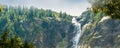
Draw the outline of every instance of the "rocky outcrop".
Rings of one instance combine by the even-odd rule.
[[[82,14],[82,17],[79,21],[83,24],[82,31],[83,34],[80,40],[79,44],[81,48],[120,48],[119,44],[120,46],[120,20],[114,19],[112,19],[108,16],[102,17],[105,15],[102,15],[102,13],[92,15],[94,14],[91,12],[87,12],[89,11],[85,12]],[[88,14],[89,13],[89,15],[85,15]]]

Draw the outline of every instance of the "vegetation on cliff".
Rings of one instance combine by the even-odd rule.
[[[80,21],[82,25],[82,34],[83,32],[81,39],[80,40],[80,44],[78,44],[82,47],[80,48],[120,48],[120,42],[119,37],[120,39],[119,34],[120,36],[120,29],[119,31],[120,25],[120,20],[118,20],[110,18],[110,16],[103,16],[106,15],[102,12],[98,12],[97,14],[93,12],[91,10],[83,12],[83,15],[82,13]],[[104,19],[105,18],[107,19]]]
[[[35,44],[36,48],[56,48],[54,47],[61,48],[59,47],[64,48],[68,47],[67,46],[66,44],[69,42],[67,41],[68,39],[67,35],[69,34],[67,33],[72,31],[69,31],[71,25],[71,21],[72,17],[69,15],[65,13],[61,12],[57,13],[59,12],[56,12],[49,10],[40,9],[32,7],[28,8],[22,7],[18,7],[4,6],[2,10],[2,12],[0,12],[0,30],[2,34],[5,30],[9,31],[9,35],[11,35],[8,37],[19,36],[23,42],[25,41],[32,42],[32,44]],[[65,43],[62,47],[61,44],[62,44]]]
[[[114,19],[120,19],[120,0],[89,0],[92,5],[92,10],[95,12],[103,12],[107,15],[113,18]]]

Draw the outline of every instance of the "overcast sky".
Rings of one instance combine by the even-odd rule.
[[[81,13],[86,10],[87,7],[90,7],[90,5],[87,0],[0,0],[0,4],[6,5],[17,6],[24,6],[28,7],[33,6],[37,8],[50,9],[54,11],[60,12],[58,11],[66,12],[68,14],[76,16],[80,16]]]

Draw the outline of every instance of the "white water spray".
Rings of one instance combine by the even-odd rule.
[[[73,17],[72,22],[75,26],[74,32],[72,32],[76,34],[75,35],[72,40],[73,43],[72,48],[78,48],[79,38],[80,40],[81,34],[81,24],[78,22],[77,21],[75,17]]]

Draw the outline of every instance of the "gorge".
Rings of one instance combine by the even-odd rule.
[[[119,44],[120,42],[120,20],[114,19],[110,18],[112,17],[104,16],[106,15],[102,12],[100,12],[97,14],[95,13],[90,10],[84,11],[80,16],[76,17],[72,17],[72,16],[67,14],[63,12],[57,12],[49,10],[40,9],[32,7],[30,9],[24,8],[9,7],[5,7],[1,13],[0,11],[0,37],[1,35],[0,42],[0,47],[3,47],[1,37],[2,39],[2,35],[4,32],[8,32],[9,33],[8,38],[10,38],[6,40],[7,44],[11,45],[10,39],[11,39],[16,36],[21,37],[17,40],[20,41],[24,42],[26,41],[30,42],[38,48],[120,48]],[[14,45],[16,45],[15,43]]]

